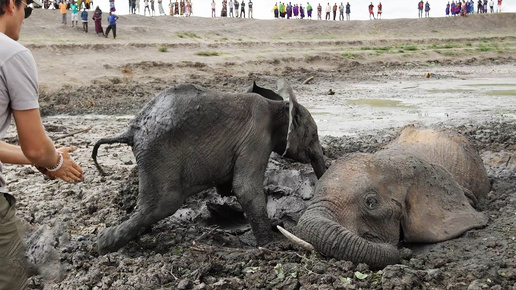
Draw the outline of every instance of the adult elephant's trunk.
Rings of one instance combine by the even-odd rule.
[[[351,261],[354,263],[367,263],[371,268],[380,269],[391,264],[395,264],[400,261],[401,256],[399,251],[395,246],[384,243],[377,243],[371,242],[355,234],[333,220],[327,218],[320,211],[315,213],[309,209],[301,216],[297,226],[297,233],[300,238],[311,244],[323,255],[343,260]]]

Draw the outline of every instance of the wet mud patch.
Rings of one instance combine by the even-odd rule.
[[[514,151],[516,122],[483,122],[456,127],[445,124],[439,125],[453,128],[471,139],[483,157],[493,186],[488,198],[479,206],[489,218],[488,227],[469,231],[459,238],[436,244],[412,246],[413,256],[381,270],[372,270],[366,265],[330,259],[298,249],[278,236],[279,242],[266,249],[255,248],[249,227],[242,219],[243,215],[234,199],[219,196],[213,189],[190,197],[176,214],[143,231],[139,237],[117,252],[99,256],[96,250],[96,236],[99,229],[120,223],[134,210],[137,198],[137,181],[131,150],[122,146],[109,148],[100,158],[109,176],[100,176],[89,158],[92,144],[101,137],[115,134],[123,130],[127,122],[108,119],[74,117],[76,119],[48,118],[45,122],[52,137],[72,132],[84,126],[93,126],[92,130],[65,139],[66,143],[80,145],[80,149],[73,155],[85,168],[86,182],[74,185],[44,181],[30,168],[7,167],[10,190],[19,197],[19,215],[27,224],[31,238],[53,248],[53,258],[47,258],[47,264],[61,267],[61,276],[43,272],[31,278],[31,289],[143,288],[208,289],[276,288],[303,289],[465,289],[473,287],[497,289],[509,289],[516,284],[516,272],[513,261],[516,245],[516,229],[514,225],[516,174],[514,164],[501,157],[499,161],[487,157]],[[266,187],[270,203],[275,204],[277,217],[289,226],[295,224],[296,216],[310,199],[298,193],[312,192],[299,186],[314,186],[311,167],[272,155]],[[352,152],[375,152],[395,137],[399,128],[373,130],[352,136],[334,137],[323,137],[322,141],[328,165],[335,159]],[[213,219],[210,214],[224,212]],[[295,211],[296,204],[300,211]]]

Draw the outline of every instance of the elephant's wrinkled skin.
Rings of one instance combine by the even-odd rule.
[[[128,130],[119,136],[101,139],[95,144],[92,155],[98,169],[102,171],[96,160],[98,148],[101,144],[126,143],[132,146],[139,170],[139,195],[136,209],[129,219],[117,226],[105,229],[99,233],[97,247],[101,254],[117,250],[154,223],[174,213],[189,195],[216,186],[221,194],[234,194],[244,210],[250,223],[258,244],[263,245],[271,241],[272,233],[266,210],[266,199],[263,187],[264,174],[272,151],[301,162],[311,163],[317,176],[322,176],[326,169],[315,122],[308,111],[297,102],[290,86],[283,80],[278,80],[279,95],[254,85],[248,93],[233,94],[205,91],[190,85],[183,85],[163,92],[148,103],[131,122]],[[285,102],[280,96],[290,98]]]
[[[487,222],[487,217],[473,208],[477,200],[486,195],[490,187],[486,172],[479,156],[474,148],[466,138],[449,130],[418,130],[411,126],[405,128],[397,139],[375,154],[355,153],[338,160],[330,167],[318,182],[314,199],[300,219],[296,228],[298,237],[313,245],[317,251],[327,256],[359,263],[366,263],[375,268],[382,268],[387,265],[397,263],[401,258],[401,253],[397,246],[401,240],[408,243],[433,243],[457,237],[469,229],[485,226]]]

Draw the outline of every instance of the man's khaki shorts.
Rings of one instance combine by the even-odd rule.
[[[21,232],[19,229],[19,222],[15,215],[15,207],[16,199],[9,194],[0,192],[0,290],[5,290],[24,289],[26,286],[28,275],[28,265],[25,253],[25,248],[22,241]]]

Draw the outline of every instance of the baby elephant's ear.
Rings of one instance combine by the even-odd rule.
[[[455,238],[461,235],[468,230],[485,226],[488,220],[484,214],[476,211],[471,205],[462,188],[443,167],[420,160],[422,163],[422,168],[415,169],[413,183],[408,189],[405,201],[405,212],[402,221],[402,226],[405,242],[414,243],[433,243]]]
[[[273,100],[282,101],[283,99],[280,95],[269,89],[263,88],[257,85],[255,81],[253,81],[253,84],[248,88],[246,92],[249,93],[256,93],[268,99]]]

